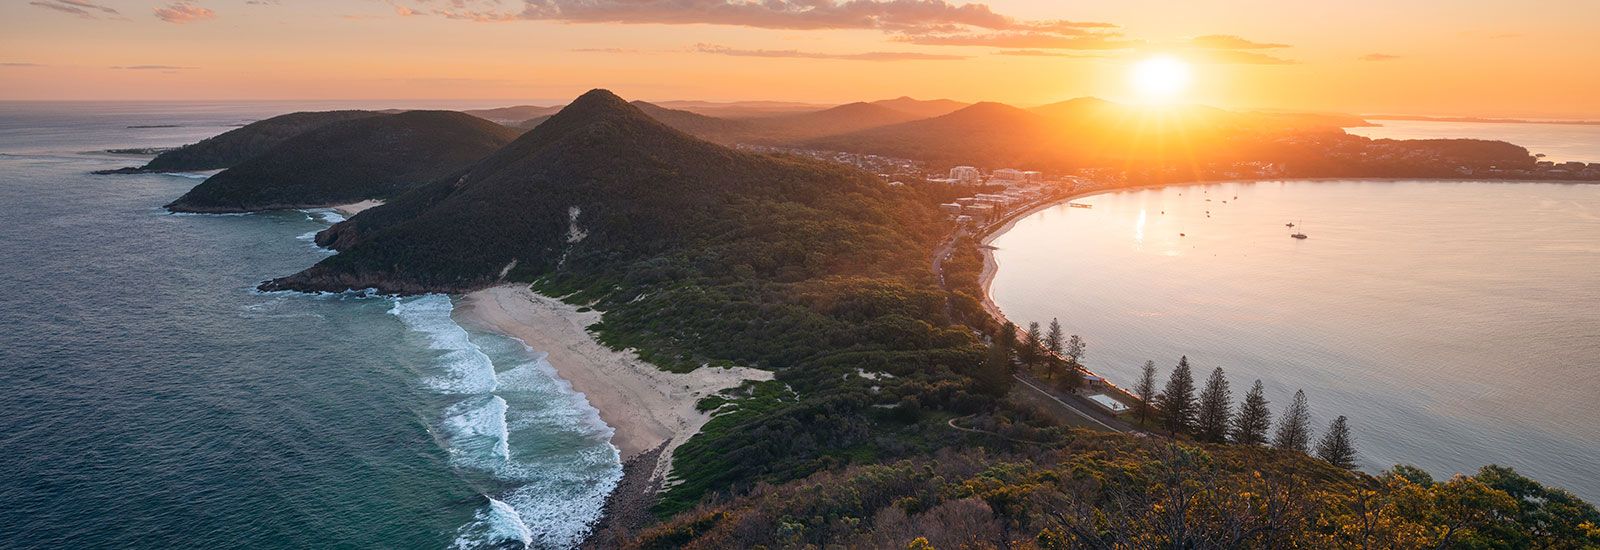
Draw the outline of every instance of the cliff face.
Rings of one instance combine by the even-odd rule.
[[[459,291],[483,287],[502,280],[527,280],[552,272],[612,272],[644,257],[711,244],[717,235],[746,230],[760,222],[748,219],[759,208],[775,208],[817,224],[874,223],[891,216],[879,210],[914,210],[891,205],[902,200],[869,175],[837,166],[740,152],[691,137],[664,124],[606,91],[594,91],[581,97],[558,114],[457,177],[422,186],[325,231],[317,240],[342,252],[301,273],[266,283],[268,289],[335,290],[370,287],[392,292]]]
[[[461,113],[441,111],[414,111],[405,113],[362,118],[329,124],[291,138],[255,157],[210,178],[167,206],[170,210],[188,212],[236,212],[328,206],[368,200],[389,198],[417,185],[455,174],[514,139],[518,131]]]

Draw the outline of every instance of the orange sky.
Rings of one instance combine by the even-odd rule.
[[[769,99],[832,103],[907,95],[1034,105],[1087,95],[1119,99],[1129,96],[1125,75],[1131,62],[1157,52],[1172,53],[1196,64],[1190,101],[1228,107],[1445,115],[1600,118],[1600,2],[1592,0],[1348,0],[1316,3],[1275,0],[1124,0],[1101,2],[1053,0],[765,0],[514,0],[10,0],[0,5],[0,99],[447,99],[560,100],[599,86],[638,99]]]

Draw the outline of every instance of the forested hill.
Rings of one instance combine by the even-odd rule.
[[[317,238],[341,251],[304,272],[263,284],[264,289],[327,291],[369,288],[402,293],[470,290],[504,282],[525,282],[544,294],[605,312],[593,329],[602,342],[672,371],[734,364],[772,370],[776,380],[745,385],[698,402],[714,418],[673,454],[672,479],[655,509],[661,522],[604,531],[595,540],[598,547],[679,548],[1458,548],[1583,548],[1600,543],[1600,515],[1587,503],[1498,467],[1474,476],[1437,481],[1410,467],[1377,478],[1291,451],[1254,444],[1200,444],[1188,439],[1088,432],[1062,425],[1058,409],[1041,409],[1037,395],[1012,387],[1018,359],[1037,355],[995,324],[977,300],[982,260],[972,239],[962,240],[944,265],[945,288],[930,270],[930,257],[952,228],[936,208],[951,188],[919,185],[891,186],[857,169],[737,151],[677,131],[606,91],[590,91],[527,134],[455,176],[414,189],[328,229]],[[1160,397],[1157,412],[1184,399]]]
[[[351,203],[369,199],[387,199],[410,188],[457,173],[515,139],[519,131],[462,113],[446,111],[411,111],[398,114],[364,117],[324,125],[289,139],[255,157],[211,177],[167,206],[170,210],[190,212],[233,212],[326,206]]]
[[[768,277],[800,278],[921,263],[904,257],[882,258],[877,247],[899,248],[932,241],[940,229],[932,205],[863,173],[836,165],[740,152],[697,139],[669,127],[606,91],[593,91],[457,178],[425,186],[328,230],[320,240],[341,249],[341,253],[300,274],[271,282],[269,288],[332,290],[369,287],[398,292],[459,291],[480,288],[504,280],[529,281],[541,276],[572,274],[654,278],[679,270],[678,261],[704,262],[727,274],[749,271]]]
[[[161,172],[214,170],[230,167],[265,152],[295,136],[331,123],[380,116],[378,112],[354,110],[292,113],[261,120],[207,139],[162,153],[135,171]]]

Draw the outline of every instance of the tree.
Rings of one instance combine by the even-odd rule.
[[[1008,321],[1003,326],[996,343],[1008,350],[1014,349],[1018,340],[1018,328],[1015,323]]]
[[[1020,351],[1020,358],[1025,365],[1032,366],[1036,366],[1041,356],[1041,342],[1042,338],[1040,326],[1039,322],[1030,322],[1024,339],[1023,346]]]
[[[1141,378],[1134,388],[1139,401],[1135,414],[1138,421],[1143,425],[1151,419],[1154,410],[1156,391],[1156,367],[1154,361],[1147,361],[1143,368]]]
[[[1271,413],[1268,407],[1269,402],[1264,396],[1264,390],[1262,382],[1258,379],[1254,383],[1234,419],[1231,439],[1234,444],[1257,446],[1267,444],[1267,433],[1271,426]]]
[[[1232,394],[1228,382],[1225,377],[1223,369],[1219,367],[1214,370],[1200,395],[1196,423],[1196,438],[1201,441],[1215,443],[1222,443],[1226,442],[1232,412],[1231,407]]]
[[[1045,345],[1047,349],[1056,354],[1063,354],[1063,332],[1058,319],[1052,318],[1045,337]]]
[[[1305,395],[1303,390],[1298,390],[1295,395],[1291,404],[1282,417],[1273,441],[1273,446],[1282,449],[1298,451],[1303,453],[1307,452],[1311,435],[1310,430],[1310,417]]]
[[[1356,451],[1348,429],[1346,416],[1340,415],[1332,422],[1327,432],[1319,443],[1316,449],[1316,456],[1323,460],[1341,468],[1349,470],[1355,469],[1356,465],[1354,460]]]
[[[1196,407],[1195,387],[1190,367],[1185,356],[1183,356],[1171,375],[1162,393],[1157,399],[1164,426],[1170,434],[1189,433],[1193,430]]]
[[[1064,354],[1075,364],[1081,364],[1081,360],[1085,352],[1086,344],[1080,336],[1075,334],[1070,336],[1066,345]]]

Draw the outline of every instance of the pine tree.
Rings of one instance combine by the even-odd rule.
[[[1170,434],[1189,433],[1193,430],[1196,407],[1195,387],[1190,367],[1184,355],[1170,377],[1162,393],[1157,399],[1164,426]]]
[[[1066,345],[1064,353],[1074,364],[1081,364],[1081,360],[1085,354],[1086,342],[1079,336],[1075,334],[1070,336]]]
[[[1018,337],[1018,328],[1016,324],[1008,321],[1003,326],[996,343],[1002,346],[1008,350],[1014,349],[1017,343]]]
[[[1215,368],[1199,398],[1199,405],[1196,420],[1196,438],[1201,441],[1215,443],[1225,443],[1232,413],[1231,390],[1222,368]]]
[[[1036,366],[1041,356],[1041,343],[1042,338],[1040,326],[1039,322],[1030,322],[1022,347],[1019,351],[1020,358],[1025,365],[1030,366]]]
[[[1257,446],[1267,444],[1267,433],[1271,427],[1271,413],[1268,407],[1269,402],[1264,396],[1264,389],[1261,381],[1257,379],[1246,397],[1234,419],[1231,440],[1235,444]]]
[[[1058,319],[1052,318],[1045,337],[1045,344],[1047,349],[1056,354],[1063,354],[1063,332]]]
[[[1290,407],[1283,414],[1273,441],[1273,446],[1282,449],[1299,451],[1303,453],[1307,452],[1311,435],[1310,430],[1310,416],[1303,389],[1296,392]]]
[[[1356,468],[1355,459],[1356,451],[1350,435],[1346,417],[1341,415],[1332,422],[1327,432],[1318,445],[1316,451],[1317,457],[1334,465],[1351,471]]]
[[[1139,400],[1136,416],[1137,420],[1142,424],[1149,422],[1154,411],[1156,391],[1156,366],[1154,361],[1147,361],[1143,368],[1141,378],[1134,388]]]

